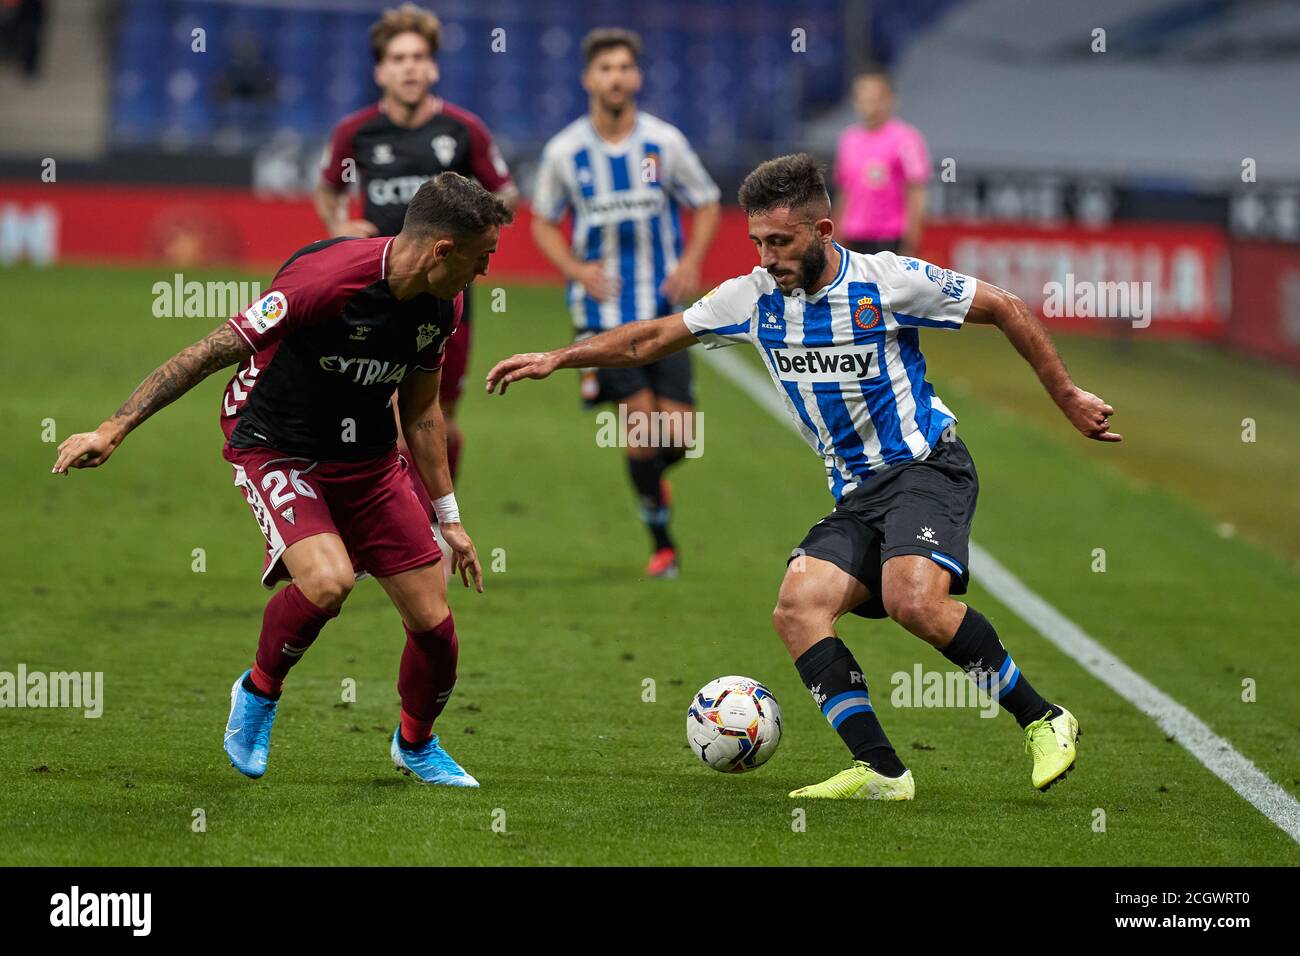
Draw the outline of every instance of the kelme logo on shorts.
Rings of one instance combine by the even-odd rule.
[[[794,348],[776,349],[771,352],[773,362],[779,378],[784,381],[801,382],[831,382],[858,381],[879,376],[878,350],[875,344],[850,346],[818,348]]]

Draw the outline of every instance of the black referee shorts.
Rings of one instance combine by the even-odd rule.
[[[965,443],[956,438],[938,443],[926,460],[903,462],[867,480],[843,498],[828,516],[814,525],[786,563],[804,555],[828,561],[862,582],[871,591],[871,597],[852,612],[866,618],[887,617],[881,597],[882,564],[892,556],[912,554],[925,556],[950,572],[950,594],[965,594],[969,583],[969,539],[978,493],[978,475]]]

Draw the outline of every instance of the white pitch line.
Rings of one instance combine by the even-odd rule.
[[[1189,710],[1140,675],[1026,585],[982,547],[971,542],[972,575],[979,577],[979,583],[1047,640],[1107,686],[1158,724],[1159,728],[1299,844],[1300,842],[1300,802]],[[715,369],[790,429],[796,430],[779,395],[774,391],[768,378],[728,350],[711,350],[704,353]]]

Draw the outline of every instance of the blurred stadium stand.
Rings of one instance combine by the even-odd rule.
[[[526,195],[542,143],[587,107],[579,82],[581,36],[598,24],[632,27],[644,38],[642,106],[683,128],[729,199],[746,171],[770,156],[805,148],[829,161],[839,132],[853,120],[847,81],[867,63],[885,63],[895,75],[901,116],[927,135],[935,168],[924,254],[1042,301],[1043,285],[1073,271],[1096,279],[1148,280],[1156,288],[1158,333],[1226,342],[1300,366],[1300,6],[1287,0],[1065,0],[665,0],[633,6],[617,0],[427,0],[444,23],[438,94],[479,114],[493,131]],[[378,12],[398,0],[0,0],[0,19],[10,26],[18,9],[45,9],[40,49],[0,44],[0,262],[98,260],[270,263],[321,232],[307,195],[332,124],[377,97],[366,31]],[[729,210],[704,272],[713,281],[752,266],[739,212]],[[493,271],[510,279],[554,278],[527,239],[525,209],[517,242],[504,244]],[[48,189],[44,165],[56,158],[61,189]],[[1105,53],[1091,48],[1098,27],[1105,29]],[[942,178],[945,161],[956,161],[956,178]],[[1242,178],[1246,159],[1257,176]]]
[[[725,163],[744,163],[750,155],[769,154],[809,117],[838,104],[850,61],[843,46],[844,3],[818,3],[810,13],[793,14],[785,0],[727,0],[702,6],[692,0],[665,0],[636,10],[608,0],[577,4],[555,0],[506,0],[494,3],[455,0],[431,4],[444,22],[439,95],[485,117],[509,159],[534,155],[555,131],[587,108],[578,80],[580,38],[597,25],[628,24],[640,30],[645,43],[643,107],[680,125],[702,154]],[[383,0],[242,3],[229,0],[124,0],[115,41],[111,123],[113,145],[124,148],[160,147],[173,151],[247,153],[271,143],[318,147],[338,118],[376,98],[366,32]],[[923,19],[898,17],[903,3],[887,3],[890,49]],[[791,31],[800,26],[809,35],[807,56],[790,58]],[[494,30],[505,30],[506,55],[488,53]],[[204,30],[207,55],[197,57],[190,50],[193,31]],[[948,4],[933,0],[925,6],[936,12]]]

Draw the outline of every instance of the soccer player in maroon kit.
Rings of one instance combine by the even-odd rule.
[[[431,89],[440,78],[436,58],[441,27],[436,15],[409,2],[397,9],[387,10],[370,28],[370,44],[375,61],[374,80],[383,92],[380,101],[347,116],[335,127],[315,196],[318,213],[332,236],[392,236],[400,230],[406,205],[422,183],[443,170],[474,178],[513,209],[518,201],[518,191],[488,129],[478,117],[435,96]],[[471,300],[465,296],[463,316],[444,354],[441,401],[447,432],[449,465],[453,481],[456,477],[464,438],[453,420],[467,370],[471,331]],[[348,184],[359,179],[364,202],[364,219],[350,218]],[[416,481],[417,494],[423,496],[423,489]]]
[[[342,606],[360,572],[374,576],[390,597],[406,630],[398,681],[402,713],[389,750],[396,767],[424,782],[473,787],[479,784],[442,749],[432,729],[455,684],[458,643],[441,563],[443,557],[408,478],[413,468],[432,498],[455,572],[482,592],[482,573],[474,546],[461,524],[450,476],[439,394],[444,348],[455,329],[466,285],[486,271],[502,227],[513,217],[500,199],[456,173],[444,173],[420,187],[407,208],[403,227],[396,237],[322,240],[297,251],[279,270],[266,296],[154,371],[97,431],[72,435],[60,445],[53,471],[101,466],[134,428],[218,369],[239,364],[222,400],[223,452],[267,542],[263,585],[290,579],[267,603],[254,665],[234,683],[225,747],[233,765],[248,777],[261,777],[266,768],[271,728],[286,675]],[[398,453],[391,403],[394,387],[413,462]]]

